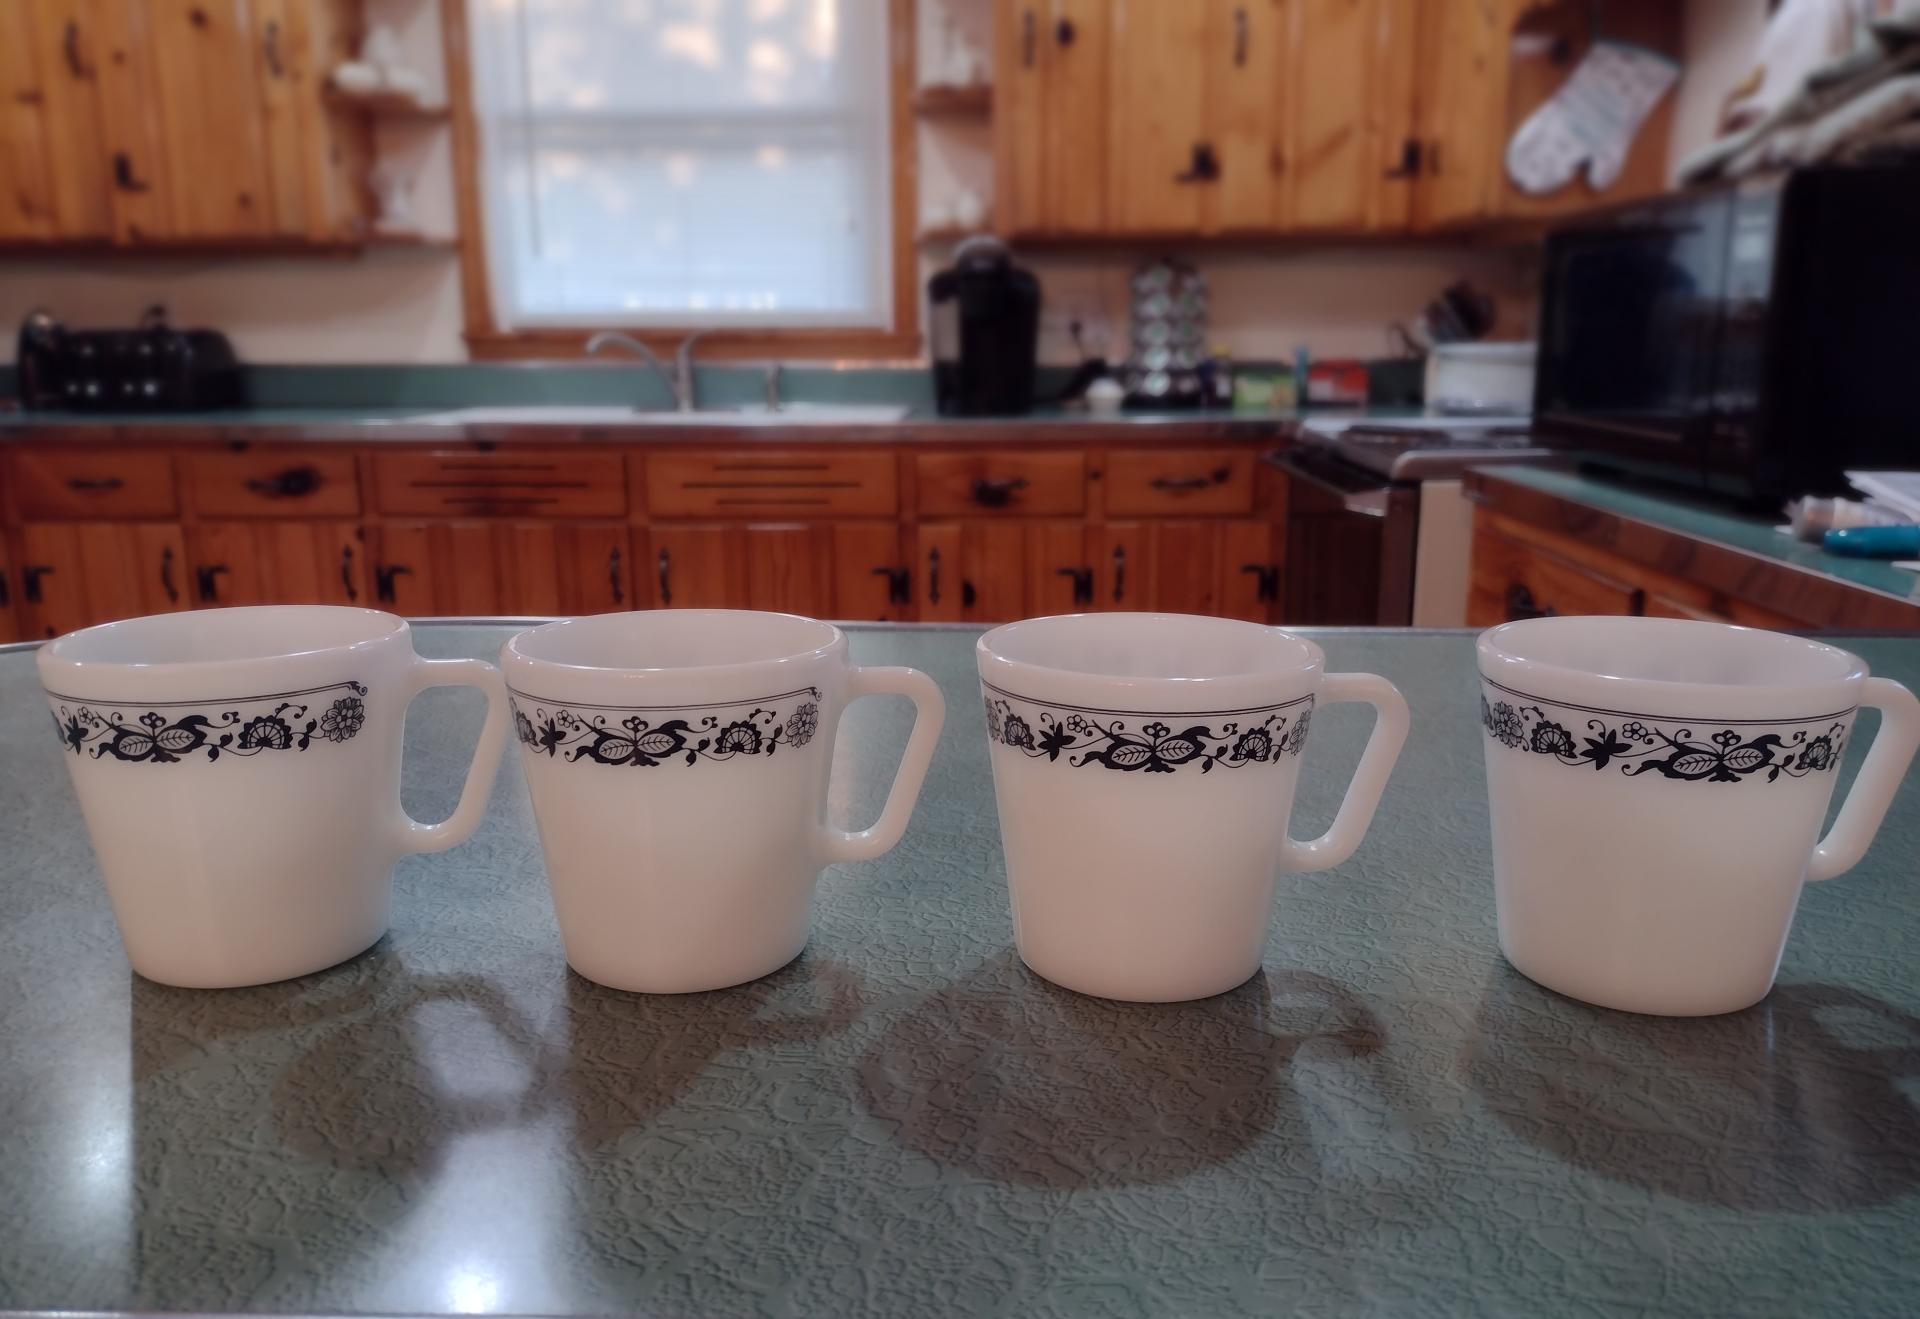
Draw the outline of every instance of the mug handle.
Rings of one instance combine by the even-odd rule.
[[[1860,704],[1881,710],[1882,720],[1868,754],[1828,834],[1814,850],[1806,877],[1815,881],[1835,878],[1859,863],[1876,834],[1920,745],[1920,699],[1901,684],[1882,678],[1869,678],[1864,685]]]
[[[442,823],[422,824],[401,811],[400,844],[403,853],[425,853],[442,851],[468,840],[482,820],[503,752],[509,720],[507,693],[501,673],[495,666],[478,659],[430,660],[416,657],[411,668],[409,699],[430,687],[462,685],[476,687],[487,695],[488,711],[457,807]]]
[[[1317,703],[1366,702],[1376,710],[1375,724],[1333,823],[1323,835],[1311,840],[1285,839],[1282,868],[1294,874],[1328,869],[1350,858],[1364,838],[1410,728],[1409,706],[1396,686],[1381,676],[1365,673],[1334,673],[1324,676]]]
[[[944,696],[933,679],[921,671],[904,667],[857,667],[851,673],[847,695],[848,706],[864,696],[886,694],[907,696],[915,704],[915,723],[881,815],[871,827],[854,833],[829,826],[823,827],[822,859],[827,863],[869,860],[883,855],[901,840],[915,806],[943,726],[945,710]]]

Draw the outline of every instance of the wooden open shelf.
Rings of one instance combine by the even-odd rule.
[[[913,106],[916,113],[922,116],[984,116],[990,113],[992,105],[992,89],[988,84],[973,85],[932,85],[919,88],[913,93]]]

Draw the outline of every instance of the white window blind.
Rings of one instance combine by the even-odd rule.
[[[506,329],[544,325],[890,326],[891,245],[887,4],[882,0],[474,0],[472,24],[489,253],[496,317]]]

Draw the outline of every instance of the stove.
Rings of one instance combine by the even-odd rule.
[[[1474,517],[1460,480],[1468,468],[1493,463],[1551,462],[1556,454],[1535,442],[1525,416],[1475,418],[1423,417],[1391,422],[1331,418],[1314,420],[1291,447],[1267,459],[1287,476],[1286,622],[1290,624],[1460,626],[1465,622]]]
[[[1530,427],[1524,424],[1464,424],[1452,419],[1446,426],[1417,426],[1365,423],[1347,428],[1328,440],[1333,452],[1350,463],[1392,481],[1456,479],[1473,466],[1496,462],[1537,462],[1553,457],[1552,452],[1534,442]]]

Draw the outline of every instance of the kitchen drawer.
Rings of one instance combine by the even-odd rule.
[[[660,452],[644,458],[648,512],[659,517],[735,517],[773,514],[802,517],[823,516],[890,516],[898,510],[897,461],[891,452],[824,452],[743,450],[719,452]]]
[[[627,508],[627,489],[621,455],[615,452],[554,453],[524,451],[381,454],[374,457],[374,502],[381,513],[409,515],[604,517],[624,515]]]
[[[183,460],[182,478],[189,506],[199,515],[215,517],[316,517],[351,516],[360,513],[360,494],[355,460],[351,453],[246,452],[190,455]]]
[[[1245,515],[1252,511],[1254,495],[1253,454],[1245,451],[1219,450],[1147,450],[1111,452],[1106,462],[1107,512],[1117,515]]]
[[[983,514],[1079,515],[1085,508],[1085,456],[1079,452],[988,452],[976,454],[928,454],[916,458],[919,510],[923,516],[971,516]]]
[[[1477,525],[1473,541],[1468,623],[1479,628],[1517,619],[1554,615],[1627,615],[1641,613],[1643,594],[1637,587],[1491,530],[1484,523]]]
[[[159,452],[75,452],[31,452],[15,454],[10,464],[16,504],[21,517],[26,520],[80,518],[102,520],[172,517],[177,511],[177,500],[170,457]]]

